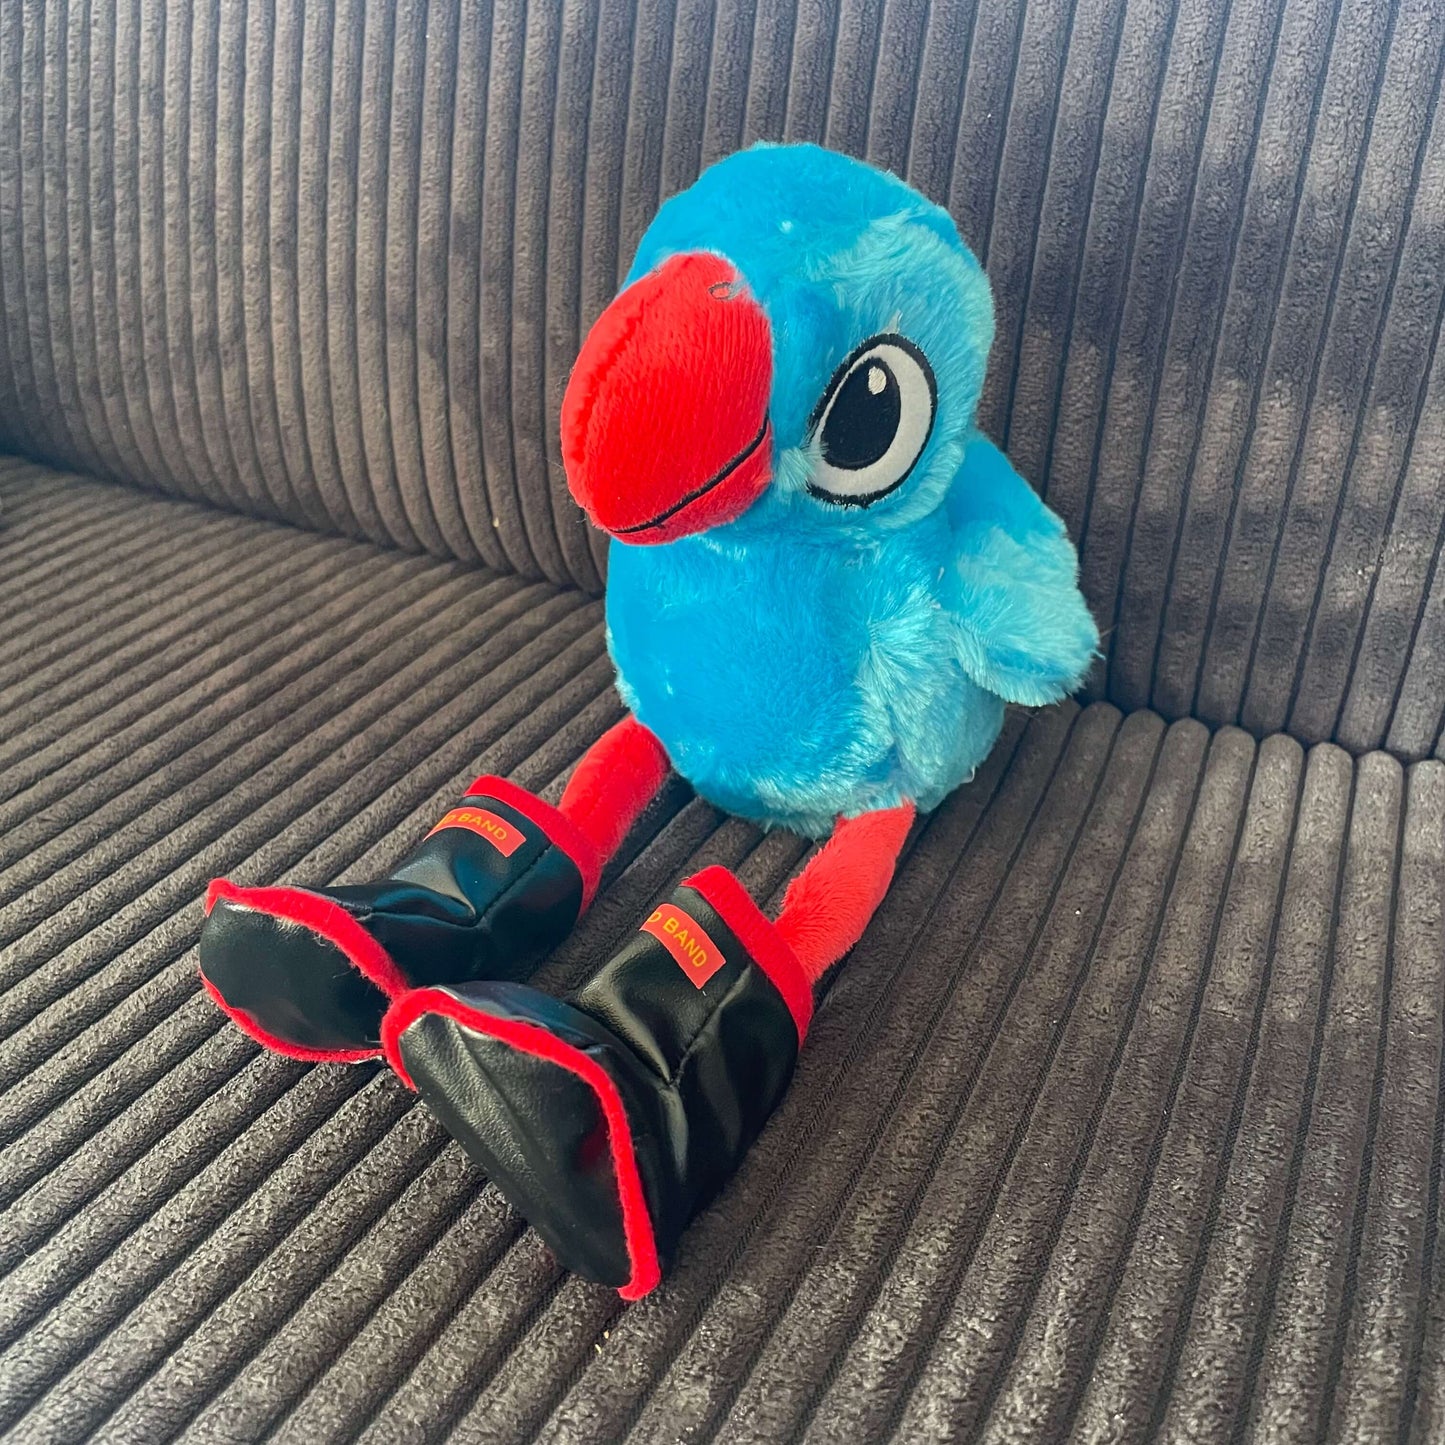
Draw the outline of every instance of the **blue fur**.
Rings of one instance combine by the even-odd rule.
[[[731,259],[770,318],[774,347],[772,484],[743,516],[721,527],[656,546],[611,545],[607,598],[609,643],[624,699],[702,795],[731,812],[819,837],[837,818],[911,800],[926,811],[971,775],[998,737],[1006,702],[1048,704],[1076,689],[1096,652],[1098,633],[1077,588],[1077,559],[1062,525],[973,424],[994,326],[988,282],[946,213],[891,176],[814,146],[759,146],[724,160],[663,206],[641,242],[629,282],[679,251],[705,249]],[[904,486],[865,509],[828,504],[805,489],[817,453],[807,420],[836,367],[862,340],[884,331],[900,332],[921,346],[936,372],[939,404],[929,441]]]

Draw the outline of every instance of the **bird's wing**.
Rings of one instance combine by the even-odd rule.
[[[1099,634],[1078,587],[1078,558],[1063,524],[1015,471],[1005,455],[981,433],[975,433],[946,500],[955,560],[945,601],[956,618],[960,663],[976,683],[1008,701],[1028,705],[1048,704],[1078,688],[1098,650]]]

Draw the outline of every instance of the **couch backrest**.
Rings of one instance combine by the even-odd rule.
[[[609,297],[655,205],[712,159],[761,136],[819,140],[891,167],[949,206],[995,280],[1000,322],[983,420],[1082,538],[1086,588],[1110,640],[1104,689],[1119,702],[1419,755],[1438,748],[1445,697],[1445,584],[1438,567],[1445,513],[1445,387],[1436,348],[1445,293],[1445,124],[1438,106],[1445,32],[1439,0],[1290,1],[1008,0],[660,0],[554,3],[177,0],[0,0],[0,439],[37,455],[136,484],[598,588],[602,553],[565,494],[556,413],[579,336]]]

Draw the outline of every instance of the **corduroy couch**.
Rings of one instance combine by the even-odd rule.
[[[512,4],[457,0],[0,0],[0,1207],[0,1426],[16,1441],[817,1441],[1444,1441],[1445,585],[1445,122],[1442,0],[661,0]],[[950,208],[995,281],[1000,323],[982,421],[1071,526],[1108,653],[1082,703],[1013,718],[990,764],[921,830],[887,902],[822,1005],[791,1093],[730,1187],[689,1233],[676,1272],[641,1306],[567,1275],[392,1076],[263,1057],[198,993],[194,949],[207,879],[322,881],[383,871],[478,771],[503,772],[554,797],[585,744],[620,714],[602,642],[602,552],[564,491],[556,413],[569,364],[657,203],[717,156],[760,136],[815,139],[894,168]],[[585,923],[540,976],[564,987],[679,876],[717,860],[774,898],[805,845],[728,821],[675,784],[645,819]]]

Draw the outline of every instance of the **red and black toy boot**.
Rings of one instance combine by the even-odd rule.
[[[566,937],[594,895],[602,867],[666,775],[667,758],[651,734],[629,718],[604,736],[579,767],[558,807],[499,777],[481,776],[407,858],[382,881],[327,887],[242,887],[218,878],[208,892],[199,949],[202,978],[209,993],[246,1033],[268,1048],[307,1061],[352,1062],[379,1056],[381,1019],[392,1001],[417,986],[525,978],[539,959]]]
[[[387,1058],[568,1267],[635,1300],[654,1288],[687,1224],[731,1176],[786,1089],[812,1010],[812,986],[793,950],[729,871],[713,866],[686,880],[612,959],[564,1001],[521,984],[489,982],[418,989],[394,1003],[382,1027]]]
[[[769,921],[729,870],[712,866],[686,880],[612,959],[564,1000],[523,985],[498,982],[420,988],[394,1001],[381,1027],[386,1057],[570,1269],[638,1299],[655,1287],[689,1220],[720,1190],[782,1097],[812,1016],[814,983],[857,942],[888,887],[915,812],[908,805],[840,821],[832,837],[790,885],[777,921]]]

